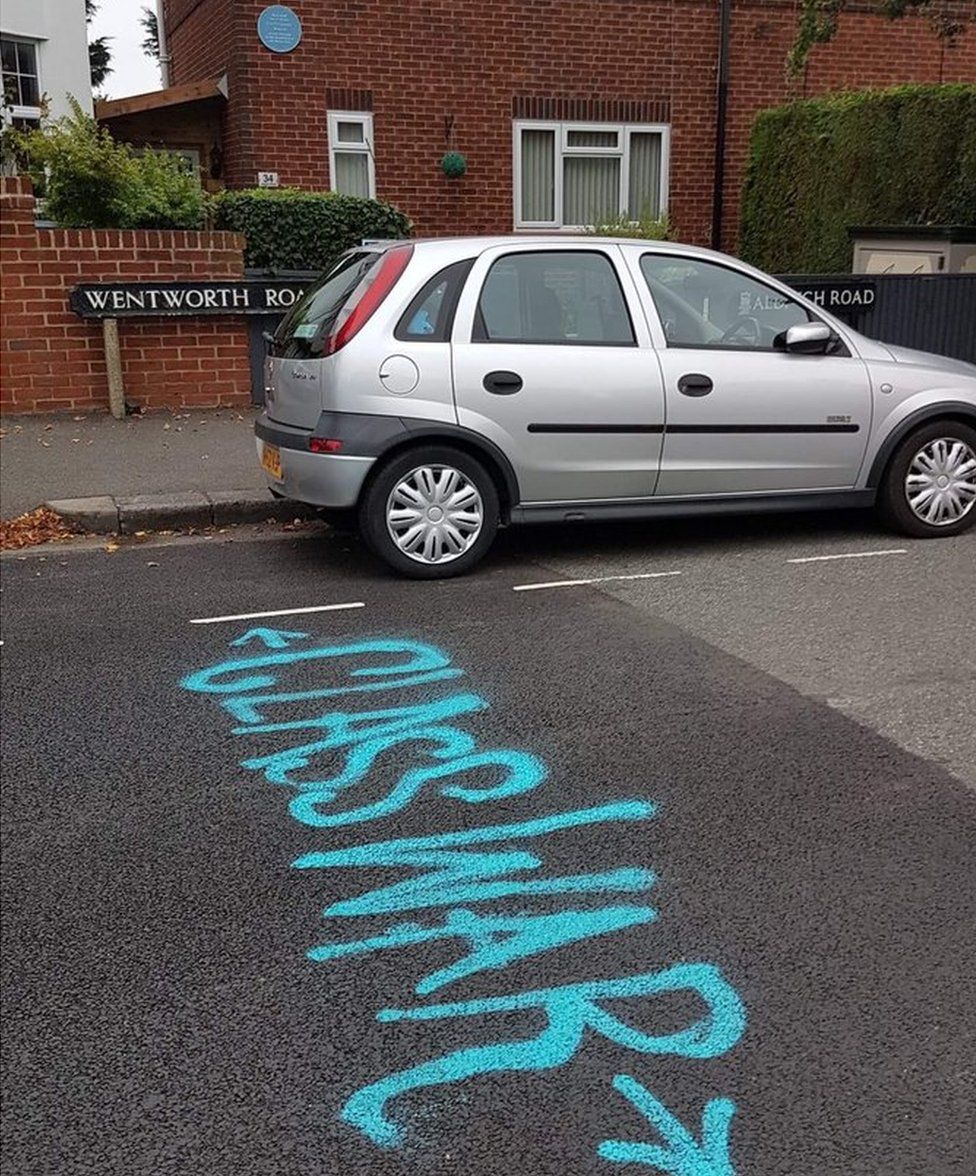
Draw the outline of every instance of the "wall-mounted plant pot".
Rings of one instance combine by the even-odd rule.
[[[463,176],[467,169],[467,165],[465,156],[458,152],[448,152],[443,157],[441,163],[441,167],[445,176],[450,179],[457,179]]]

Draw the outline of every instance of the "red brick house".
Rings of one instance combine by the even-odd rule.
[[[556,229],[589,222],[600,212],[656,213],[666,210],[683,240],[734,246],[738,199],[751,120],[758,110],[799,94],[909,82],[976,81],[976,25],[950,44],[937,38],[924,17],[887,22],[864,4],[851,3],[833,43],[813,50],[806,73],[789,89],[784,63],[797,21],[797,0],[292,0],[290,7],[301,23],[301,40],[290,52],[272,52],[259,40],[257,24],[266,0],[163,0],[169,87],[207,83],[211,112],[220,125],[218,180],[232,187],[255,185],[260,172],[276,173],[279,184],[375,195],[405,209],[421,233],[504,232],[530,227]],[[462,179],[445,177],[441,164],[446,152],[461,152],[468,166]],[[724,75],[720,75],[722,10],[727,4],[729,29]],[[720,132],[722,90],[728,96],[725,135]],[[959,0],[959,14],[972,14],[974,0]],[[114,103],[100,113],[112,124]]]

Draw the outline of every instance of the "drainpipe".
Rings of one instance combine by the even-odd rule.
[[[156,9],[161,79],[161,85],[163,89],[169,88],[170,80],[170,71],[171,57],[167,50],[165,26],[164,0],[156,0]]]
[[[730,28],[732,0],[720,0],[720,20],[716,99],[715,152],[713,174],[713,193],[711,227],[711,243],[713,249],[720,249],[722,241],[723,197],[725,167],[729,70]]]

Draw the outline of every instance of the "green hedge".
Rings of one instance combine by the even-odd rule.
[[[409,235],[411,227],[409,219],[390,205],[372,200],[329,193],[311,193],[293,189],[249,189],[222,192],[215,200],[214,227],[243,233],[247,239],[245,263],[248,267],[281,270],[325,270],[339,253],[367,238],[400,238]]]
[[[976,85],[908,85],[886,90],[845,93],[821,99],[799,101],[760,113],[754,122],[743,193],[740,253],[745,259],[769,271],[781,273],[837,273],[850,271],[851,249],[847,228],[857,225],[976,224]]]

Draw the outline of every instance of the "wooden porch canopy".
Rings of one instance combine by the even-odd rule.
[[[142,94],[113,100],[95,102],[95,116],[98,121],[106,121],[130,115],[156,111],[169,107],[216,99],[226,101],[228,96],[227,77],[225,73],[220,78],[195,81]]]

